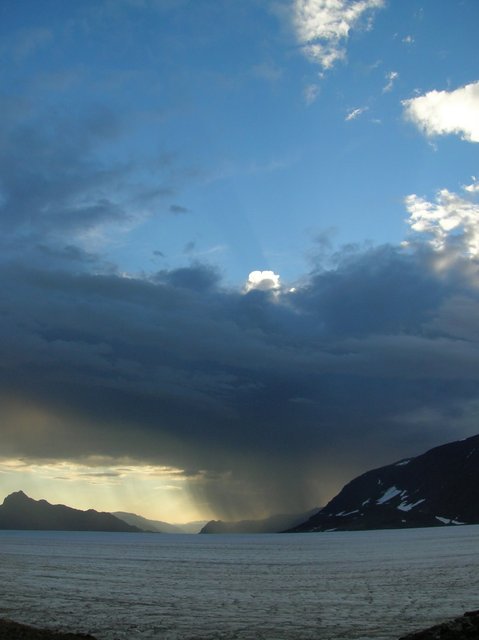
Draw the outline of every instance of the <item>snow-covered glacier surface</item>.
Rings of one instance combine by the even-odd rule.
[[[35,532],[0,531],[0,616],[50,628],[88,632],[100,640],[165,639],[339,639],[392,639],[411,631],[479,607],[479,525],[409,530],[269,535],[184,535]]]

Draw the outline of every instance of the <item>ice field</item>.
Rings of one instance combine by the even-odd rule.
[[[91,633],[100,640],[165,639],[171,640],[236,638],[243,639],[394,639],[405,633],[479,607],[479,525],[408,530],[306,534],[258,535],[195,535],[29,532],[0,531],[0,616],[45,627]]]

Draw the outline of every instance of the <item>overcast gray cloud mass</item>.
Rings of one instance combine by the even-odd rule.
[[[382,246],[345,257],[334,270],[313,272],[303,286],[278,296],[276,292],[253,290],[246,294],[223,287],[216,269],[202,264],[140,278],[48,268],[48,253],[43,266],[31,268],[11,260],[2,266],[2,296],[0,324],[2,334],[3,452],[8,455],[53,458],[76,458],[89,455],[129,456],[206,474],[195,485],[223,515],[259,508],[286,509],[318,503],[335,484],[370,465],[414,453],[437,442],[466,435],[473,431],[479,380],[477,326],[471,313],[466,327],[458,307],[475,310],[479,303],[477,289],[463,273],[469,261],[458,260],[446,277],[435,270],[435,253],[428,247],[412,250]],[[27,423],[21,416],[22,405],[32,409]]]
[[[106,249],[144,222],[163,215],[169,225],[207,219],[205,202],[221,201],[208,223],[224,227],[231,251],[244,252],[256,241],[250,220],[266,201],[260,199],[242,215],[239,179],[233,189],[222,191],[219,177],[237,165],[254,176],[251,167],[283,167],[296,152],[296,141],[283,161],[283,143],[271,147],[271,157],[247,153],[236,163],[224,149],[247,138],[256,154],[263,129],[275,142],[285,120],[269,103],[277,129],[267,129],[258,89],[246,91],[248,110],[237,99],[241,85],[261,61],[279,80],[290,53],[277,61],[269,51],[273,37],[266,38],[245,9],[260,6],[262,21],[274,20],[275,11],[290,16],[296,44],[324,71],[344,59],[351,32],[363,16],[380,16],[384,1],[265,3],[214,3],[149,1],[88,3],[52,19],[53,29],[20,30],[3,51],[18,74],[8,72],[8,96],[0,96],[0,444],[1,456],[37,460],[82,460],[94,455],[181,468],[198,500],[208,502],[218,517],[239,519],[319,506],[356,473],[477,432],[479,381],[479,290],[477,226],[478,207],[463,198],[479,192],[475,181],[461,198],[444,189],[433,204],[414,194],[408,198],[411,233],[408,244],[345,248],[333,253],[326,231],[318,240],[311,272],[286,286],[274,271],[256,272],[258,278],[231,286],[220,269],[196,258],[221,250],[220,242],[204,248],[208,229],[186,235],[175,248],[176,228],[167,235],[128,236],[140,258],[145,251],[157,271],[123,268]],[[342,172],[336,189],[345,189],[344,172],[356,166],[326,155],[337,142],[334,133],[319,172],[329,164]],[[28,74],[20,64],[53,43],[52,69],[37,61]],[[199,113],[196,118],[149,131],[174,111]],[[185,187],[195,180],[212,183],[212,190],[187,200]],[[87,44],[94,33],[97,54],[77,58],[77,43]],[[125,44],[135,34],[149,34],[134,58]],[[170,143],[185,151],[200,127],[205,129],[187,160]],[[149,20],[170,13],[177,33]],[[251,28],[259,39],[262,59],[251,55]],[[216,146],[228,128],[239,133],[235,142]],[[64,70],[57,65],[62,46],[72,57]],[[457,132],[456,123],[438,126],[432,133]],[[218,18],[225,6],[230,11],[227,30]],[[413,106],[436,95],[432,92],[406,102]],[[317,84],[311,84],[311,103],[319,95]],[[283,211],[285,229],[296,222]],[[371,173],[367,202],[376,187]],[[318,176],[309,172],[298,189]],[[176,268],[175,251],[187,266]],[[231,57],[224,70],[220,51]],[[292,196],[291,209],[305,204]],[[239,42],[248,57],[235,54]],[[442,99],[465,95],[441,92]],[[158,25],[164,36],[156,46]],[[274,188],[267,200],[278,202]],[[274,219],[262,227],[274,231]],[[262,126],[248,129],[255,118]]]
[[[49,459],[74,459],[94,455],[122,456],[179,467],[192,478],[192,489],[220,515],[238,517],[271,511],[307,508],[320,503],[346,479],[372,465],[419,452],[427,446],[474,432],[479,388],[477,264],[466,253],[448,245],[442,248],[441,259],[452,253],[446,272],[438,268],[438,252],[425,241],[400,248],[387,245],[336,253],[331,269],[316,268],[295,288],[227,288],[215,267],[194,261],[187,267],[128,277],[107,262],[86,242],[106,224],[119,227],[138,215],[138,202],[163,198],[170,192],[166,182],[155,191],[137,179],[127,162],[102,160],[102,141],[121,134],[121,121],[100,111],[77,120],[57,118],[51,126],[39,128],[11,117],[5,120],[1,158],[2,296],[0,301],[2,424],[3,455]],[[165,181],[171,159],[160,162]]]

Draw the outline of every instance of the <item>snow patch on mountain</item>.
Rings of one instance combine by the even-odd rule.
[[[467,524],[453,519],[446,518],[439,516],[435,516],[436,519],[444,524],[449,525],[447,524],[458,525],[462,525]]]
[[[396,508],[402,511],[409,511],[425,501],[425,499],[424,498],[412,503],[403,502]]]
[[[404,493],[400,488],[399,490],[396,486],[392,486],[384,492],[384,493],[378,500],[377,498],[376,504],[383,504],[389,501],[395,497]]]

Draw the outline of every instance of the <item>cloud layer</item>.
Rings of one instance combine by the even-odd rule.
[[[146,184],[130,165],[104,156],[105,142],[122,135],[123,124],[96,111],[85,118],[56,119],[52,130],[13,115],[4,122],[0,211],[2,230],[0,325],[0,440],[3,457],[38,461],[133,460],[137,464],[179,468],[196,502],[221,517],[241,517],[308,508],[323,502],[349,478],[372,465],[419,452],[427,446],[475,432],[479,388],[477,254],[477,184],[468,185],[461,196],[442,190],[433,203],[414,194],[407,199],[412,237],[406,247],[380,246],[365,250],[350,248],[327,255],[328,270],[319,266],[291,287],[272,271],[253,271],[243,287],[226,287],[219,272],[210,265],[194,262],[186,267],[128,276],[103,261],[98,236],[106,227],[111,235],[153,211],[153,204],[174,192],[168,181],[170,158],[158,162],[157,185]],[[171,204],[169,212],[184,213]]]
[[[406,244],[332,249],[324,235],[317,243],[311,271],[290,284],[264,257],[276,255],[269,247],[252,247],[263,228],[293,235],[329,207],[335,225],[344,210],[364,224],[354,205],[367,193],[383,192],[389,183],[367,162],[374,149],[371,128],[361,133],[361,119],[355,121],[355,140],[342,138],[350,127],[332,128],[340,113],[352,121],[366,111],[364,105],[344,114],[344,104],[363,105],[362,76],[350,98],[339,86],[313,131],[314,109],[293,118],[291,100],[282,109],[279,99],[297,91],[297,58],[285,52],[284,38],[266,36],[271,15],[262,6],[257,24],[248,11],[262,3],[139,2],[75,8],[67,24],[42,14],[53,30],[35,29],[14,34],[8,39],[5,92],[0,105],[0,448],[3,458],[22,461],[26,468],[69,469],[70,475],[129,483],[148,469],[169,468],[205,512],[235,519],[310,508],[323,502],[355,473],[477,431],[479,376],[477,182],[458,193],[443,188],[435,197],[415,193],[406,198],[410,229]],[[320,75],[345,58],[350,35],[386,4],[383,0],[298,0],[268,4],[292,20],[297,43]],[[431,92],[403,103],[407,116],[428,135],[454,133],[477,142],[478,82],[450,92]],[[205,255],[202,237],[217,248],[226,243],[245,258],[244,282],[228,286],[219,268],[193,259]],[[259,183],[257,167],[282,168],[310,138],[311,146],[296,169]],[[406,67],[386,60],[380,76],[387,94],[400,74],[405,83]],[[250,181],[223,178],[229,165],[249,167]],[[314,81],[306,88],[305,101],[313,103],[320,89]],[[349,198],[340,205],[334,198],[347,179]],[[402,138],[390,153],[401,167]],[[306,207],[313,217],[290,214]],[[367,171],[356,173],[358,157]],[[212,239],[217,225],[225,230]]]
[[[2,266],[1,345],[2,451],[5,456],[41,459],[83,459],[93,456],[123,457],[183,469],[198,500],[206,501],[217,515],[233,516],[310,506],[324,499],[351,475],[375,464],[420,451],[427,446],[475,431],[479,385],[478,277],[476,260],[454,248],[445,278],[436,261],[451,251],[448,242],[434,247],[421,243],[403,249],[385,246],[337,255],[334,270],[312,272],[297,289],[255,286],[246,293],[224,288],[215,270],[202,264],[139,278],[26,266],[11,262]],[[467,309],[467,327],[457,308]]]

